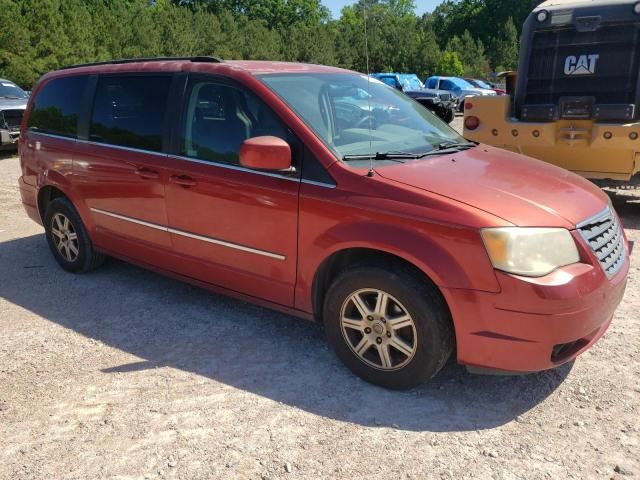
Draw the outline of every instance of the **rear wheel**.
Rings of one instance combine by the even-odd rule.
[[[54,257],[61,267],[70,272],[83,273],[93,270],[101,265],[104,260],[104,256],[94,250],[90,239],[79,215],[70,201],[64,197],[59,197],[52,200],[47,207],[44,218],[46,238]]]
[[[339,357],[352,371],[367,381],[387,388],[402,389],[414,387],[430,379],[443,367],[453,350],[454,338],[450,315],[442,297],[435,287],[417,276],[413,271],[394,265],[387,268],[373,265],[364,265],[347,270],[337,278],[327,293],[324,308],[324,321],[328,339]]]

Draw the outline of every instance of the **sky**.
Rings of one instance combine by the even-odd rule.
[[[330,9],[332,13],[333,18],[336,19],[340,17],[340,11],[343,6],[353,4],[355,0],[322,0],[322,3]],[[419,14],[432,11],[436,6],[443,2],[440,0],[414,0],[416,5],[416,13]]]

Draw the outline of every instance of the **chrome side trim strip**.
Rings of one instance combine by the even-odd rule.
[[[39,130],[27,129],[27,133],[54,138],[59,139],[73,141],[77,141],[77,137],[66,136],[48,133],[37,131]]]
[[[92,141],[88,140],[77,139],[75,140],[79,143],[98,146],[103,147],[112,148],[118,150],[130,151],[132,152],[164,157],[164,158],[169,157],[167,153],[160,152],[124,146],[106,143]]]
[[[272,177],[284,180],[296,182],[300,182],[300,178],[296,177],[288,177],[280,174],[251,169],[237,165],[219,162],[202,160],[194,158],[176,155],[169,155],[168,158],[171,159],[186,161],[223,168],[231,170],[245,172],[265,176]]]
[[[335,189],[337,185],[333,184],[330,184],[322,182],[315,181],[311,180],[303,179],[301,181],[302,183],[317,186],[331,189]]]
[[[238,244],[233,243],[180,230],[144,221],[134,218],[122,215],[96,208],[91,207],[90,210],[97,213],[133,223],[178,235],[229,248],[259,255],[284,261],[286,257],[282,255],[253,248]]]
[[[93,145],[120,150],[152,155],[156,156],[208,165],[238,171],[276,178],[288,181],[299,182],[307,184],[331,189],[335,189],[337,185],[294,177],[286,176],[276,173],[255,170],[236,165],[219,162],[207,161],[189,157],[175,155],[171,155],[166,153],[123,146],[80,139],[73,137],[67,137],[59,135],[30,130],[30,132],[35,134],[58,139],[73,141],[84,144]]]
[[[139,153],[152,155],[164,157],[168,157],[168,154],[162,152],[140,149],[118,145],[106,143],[97,142],[86,140],[80,139],[76,137],[70,137],[53,134],[42,132],[35,130],[29,130],[30,133],[34,134],[58,139],[67,140],[79,143],[104,147],[120,150],[129,151]]]
[[[256,249],[233,243],[228,242],[183,231],[171,228],[167,228],[169,232],[178,235],[226,247],[238,250],[256,254],[280,260],[284,260],[287,258],[282,255]]]
[[[97,213],[115,218],[133,223],[163,231],[167,232],[169,231],[168,227],[148,222],[130,217],[99,209],[91,207],[90,210]]]

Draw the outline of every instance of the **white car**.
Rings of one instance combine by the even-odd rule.
[[[17,143],[21,121],[27,104],[28,96],[23,90],[14,83],[8,80],[0,78],[0,151],[5,150],[13,150],[17,148]]]

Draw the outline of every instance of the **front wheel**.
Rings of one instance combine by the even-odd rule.
[[[442,120],[449,124],[455,119],[455,113],[454,109],[450,108],[446,110],[442,116]]]
[[[451,319],[448,309],[437,288],[408,269],[396,265],[385,268],[374,265],[363,265],[346,271],[338,277],[327,292],[324,308],[324,322],[329,341],[339,357],[352,371],[368,382],[387,388],[398,389],[412,388],[434,377],[445,364],[453,349],[454,337]]]

